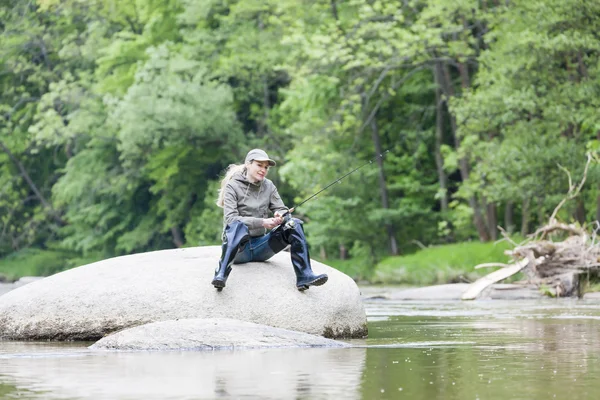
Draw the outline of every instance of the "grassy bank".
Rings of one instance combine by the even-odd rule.
[[[97,257],[83,258],[77,254],[69,252],[57,250],[45,250],[29,248],[11,254],[4,258],[0,259],[0,280],[14,281],[24,276],[48,276],[64,270],[96,261],[101,258]]]
[[[465,242],[455,244],[443,245],[425,248],[413,254],[385,258],[375,266],[369,265],[367,261],[361,259],[339,260],[323,260],[323,262],[343,272],[357,280],[367,281],[373,283],[420,285],[420,286],[456,282],[472,281],[494,270],[489,268],[474,270],[475,265],[490,262],[499,262],[506,263],[508,259],[503,250],[511,249],[511,245],[505,242],[495,243]],[[518,274],[513,280],[522,277]]]
[[[485,268],[475,270],[475,266],[482,263],[495,262],[507,263],[509,258],[503,252],[513,247],[506,242],[495,243],[465,242],[427,248],[410,255],[403,256],[389,257],[378,264],[370,280],[375,283],[400,283],[418,285],[425,285],[472,281],[493,271],[495,269]]]

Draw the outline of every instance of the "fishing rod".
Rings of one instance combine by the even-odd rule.
[[[389,149],[377,155],[377,156],[370,160],[366,163],[356,168],[337,179],[332,182],[325,187],[304,200],[300,203],[291,208],[290,210],[295,210],[299,207],[329,188],[330,187],[337,183],[341,183],[343,179],[355,172],[367,165],[372,164],[378,157],[383,158],[386,154],[390,152]],[[281,215],[284,219],[285,217],[291,215],[289,210]]]

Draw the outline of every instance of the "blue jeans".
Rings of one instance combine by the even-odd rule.
[[[222,255],[215,272],[215,276],[211,284],[220,291],[226,286],[226,281],[232,269],[231,264],[240,264],[255,261],[266,261],[289,245],[291,261],[296,277],[296,288],[302,292],[310,287],[323,285],[328,279],[326,274],[315,275],[311,269],[309,252],[301,221],[293,217],[285,225],[277,227],[265,235],[258,237],[249,237],[249,228],[240,221],[234,221],[226,226],[223,234]]]
[[[249,242],[246,243],[242,250],[240,249],[234,260],[234,264],[241,264],[253,261],[266,261],[272,257],[277,253],[268,245],[273,231],[271,231],[262,236],[250,238]]]

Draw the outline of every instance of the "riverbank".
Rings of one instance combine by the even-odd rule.
[[[11,254],[5,257],[0,259],[0,283],[5,282],[17,282],[20,278],[28,276],[48,276],[75,267],[88,264],[103,259],[99,254],[84,257],[76,253],[59,250],[45,250],[33,248],[27,248]]]
[[[477,269],[473,268],[478,264],[494,262],[503,263],[508,262],[508,256],[503,253],[512,247],[508,242],[489,242],[485,243],[477,242],[462,242],[458,243],[427,247],[411,254],[384,258],[375,265],[370,264],[367,260],[356,258],[345,260],[326,259],[320,261],[345,273],[360,282],[376,284],[424,286],[464,282],[471,282],[489,273],[489,269]],[[522,278],[520,274],[512,278],[511,282]]]

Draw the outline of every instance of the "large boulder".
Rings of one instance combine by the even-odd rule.
[[[20,287],[0,297],[0,338],[21,340],[40,339],[63,340],[97,340],[112,332],[133,326],[159,321],[193,318],[230,318],[333,338],[348,338],[365,337],[367,333],[366,316],[357,285],[347,275],[316,261],[312,262],[314,273],[327,273],[330,279],[325,285],[300,292],[295,287],[295,277],[288,252],[281,252],[268,261],[235,265],[224,290],[220,293],[210,285],[220,254],[220,246],[211,246],[150,252],[113,258],[72,269]]]
[[[306,347],[348,347],[348,344],[319,336],[295,331],[242,321],[223,318],[211,318],[207,319],[187,319],[156,322],[126,329],[112,334],[101,339],[89,348],[94,349],[139,350],[209,350],[261,348]]]

